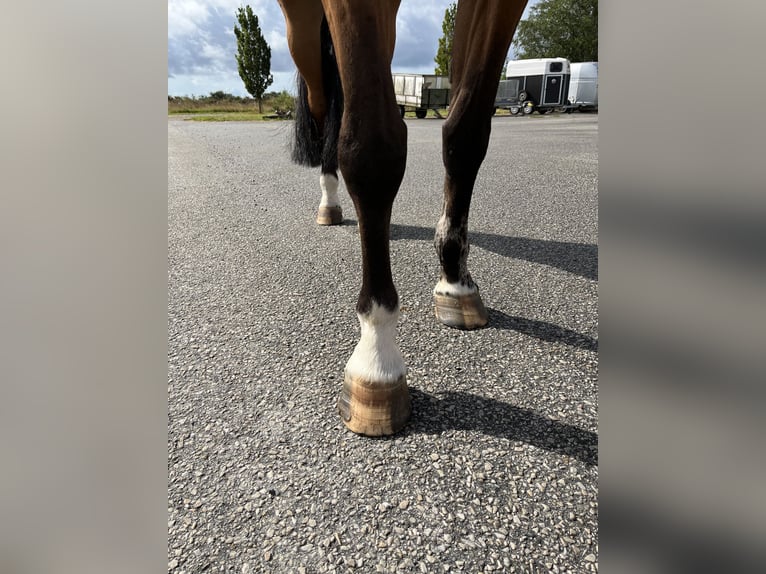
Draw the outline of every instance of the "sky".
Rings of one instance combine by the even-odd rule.
[[[271,49],[271,70],[274,80],[266,91],[288,91],[294,94],[296,69],[288,52],[283,15],[276,0],[168,0],[168,94],[174,96],[204,96],[216,91],[222,91],[239,96],[248,96],[236,69],[236,43],[233,31],[238,7],[249,4],[258,17],[261,31]],[[432,74],[435,67],[435,57],[445,11],[453,0],[402,0],[397,17],[397,41],[391,71],[425,74]],[[530,6],[535,4],[537,0],[530,0],[522,19],[526,18]],[[515,57],[511,49],[508,58]]]

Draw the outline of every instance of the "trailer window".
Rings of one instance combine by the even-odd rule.
[[[551,62],[550,67],[550,72],[553,73],[557,73],[562,72],[563,68],[563,63],[561,62]]]

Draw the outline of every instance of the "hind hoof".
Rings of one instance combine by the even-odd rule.
[[[372,383],[364,380],[351,377],[346,372],[342,391],[338,403],[338,411],[346,427],[354,433],[369,436],[378,436],[391,435],[402,429],[408,420],[411,412],[410,397],[404,375],[392,383]]]
[[[454,328],[469,330],[480,328],[486,326],[488,322],[488,313],[478,292],[467,295],[455,296],[438,294],[434,294],[435,315],[441,323]]]
[[[343,218],[341,206],[323,206],[319,208],[316,220],[317,224],[325,226],[330,225],[337,225],[343,222]]]

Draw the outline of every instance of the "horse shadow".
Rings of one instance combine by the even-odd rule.
[[[598,245],[523,238],[489,233],[469,231],[469,243],[505,257],[520,259],[557,268],[591,280],[598,280]],[[390,227],[391,240],[412,239],[434,241],[434,228],[397,224],[392,223]]]
[[[547,342],[561,343],[589,351],[598,352],[598,341],[593,338],[569,329],[564,328],[552,323],[509,315],[492,308],[488,308],[489,320],[489,325],[495,328],[515,331]]]
[[[409,434],[440,434],[447,430],[463,430],[482,433],[512,441],[522,442],[546,450],[574,458],[589,466],[598,466],[598,434],[575,426],[542,416],[531,410],[518,407],[493,399],[464,392],[448,391],[436,397],[413,387],[409,387],[413,416],[404,433]]]
[[[477,432],[527,444],[576,459],[589,466],[598,466],[598,434],[575,426],[545,417],[530,410],[466,392],[448,391],[435,396],[410,386],[413,415],[412,420],[404,432],[408,434],[440,434],[446,430],[464,430]],[[532,239],[479,232],[469,232],[470,243],[502,256],[550,266],[594,281],[598,280],[598,245]],[[512,316],[495,309],[488,309],[490,325],[495,328],[512,330],[544,341],[561,343],[589,351],[598,352],[598,340],[548,322]],[[410,239],[433,241],[435,229],[431,228],[391,223],[391,241]]]
[[[470,243],[506,257],[517,258],[558,268],[592,280],[598,280],[598,249],[596,245],[530,239],[478,232],[469,234]],[[500,329],[512,330],[544,341],[560,343],[590,351],[598,352],[598,340],[548,322],[512,316],[495,309],[488,308],[490,326]],[[404,240],[408,239],[433,241],[434,229],[430,228],[397,224],[391,224],[391,240]]]

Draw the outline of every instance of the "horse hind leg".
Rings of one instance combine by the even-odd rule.
[[[320,176],[320,187],[322,195],[316,218],[316,223],[325,226],[342,224],[343,220],[342,208],[339,201],[338,194],[339,180],[337,176],[337,172],[325,172],[323,171]]]
[[[462,329],[473,329],[485,326],[488,321],[488,315],[477,286],[468,270],[467,260],[469,251],[467,228],[471,198],[477,174],[486,154],[489,142],[492,112],[501,70],[514,32],[527,0],[467,0],[458,4],[453,42],[450,114],[443,126],[443,160],[445,168],[444,199],[442,213],[436,229],[434,242],[441,266],[440,278],[434,290],[434,305],[436,317],[445,325]],[[483,14],[481,18],[474,17],[478,13]]]
[[[313,166],[322,165],[319,180],[321,198],[316,219],[318,225],[336,225],[342,223],[343,219],[342,209],[338,194],[339,184],[337,161],[337,134],[339,119],[334,116],[339,113],[332,108],[338,104],[330,101],[330,109],[323,119],[322,133],[310,111],[305,80],[299,76],[298,97],[296,103],[295,136],[293,142],[292,157],[294,162],[303,165]]]
[[[337,225],[343,222],[342,210],[338,195],[339,180],[338,175],[338,140],[343,109],[342,88],[327,20],[323,19],[321,30],[320,42],[322,54],[322,68],[323,88],[327,102],[327,110],[323,127],[323,142],[321,162],[320,188],[322,192],[322,196],[316,220],[319,225]]]
[[[327,95],[328,107],[323,128],[323,145],[321,163],[320,188],[322,192],[322,196],[316,220],[319,225],[337,225],[343,222],[342,208],[338,196],[339,181],[338,174],[338,140],[343,109],[342,91],[337,65],[332,49],[332,43],[326,19],[322,24],[323,80],[324,91]]]
[[[318,0],[279,0],[286,22],[288,45],[298,71],[298,82],[291,156],[293,161],[300,165],[311,167],[321,166],[320,187],[322,194],[316,220],[319,225],[335,225],[343,222],[341,205],[338,196],[337,153],[337,142],[343,103],[341,89],[329,31],[321,4]]]

